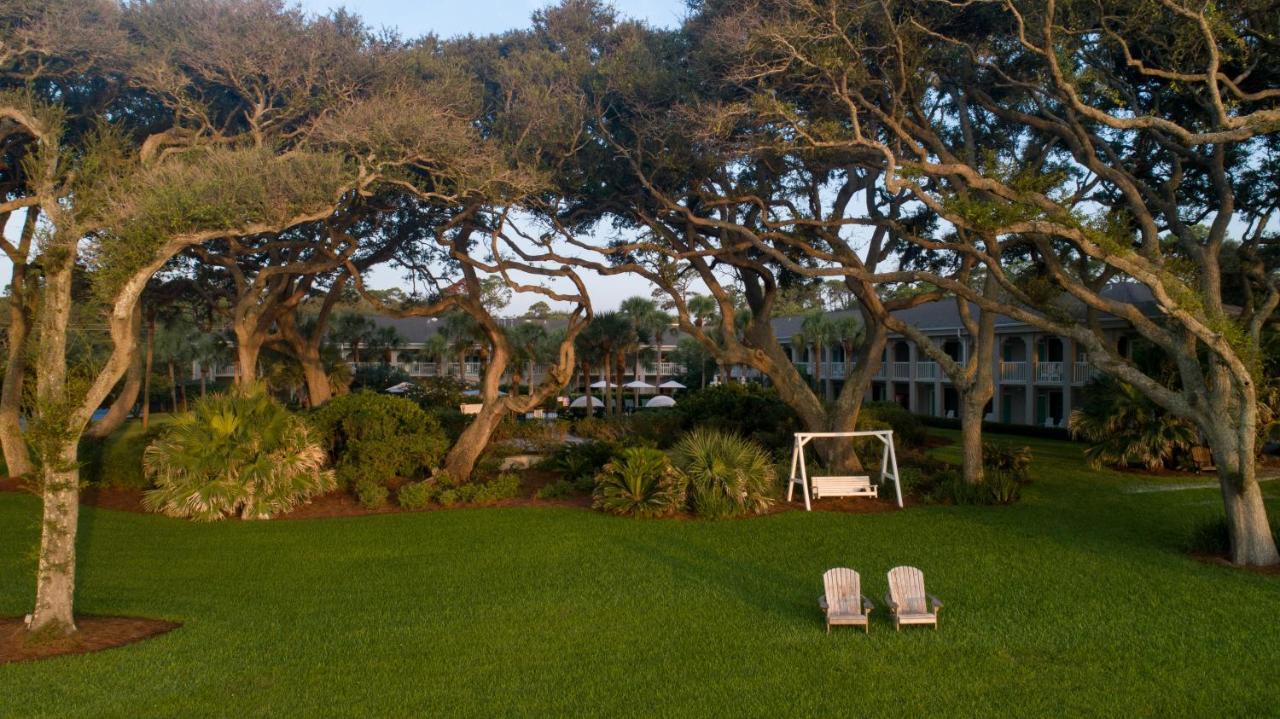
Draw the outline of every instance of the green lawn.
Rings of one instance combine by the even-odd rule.
[[[1082,469],[1078,446],[1034,440],[1036,481],[1019,506],[1004,508],[920,508],[877,516],[794,512],[743,521],[629,521],[575,509],[481,509],[329,520],[199,525],[157,517],[88,509],[83,513],[79,608],[86,613],[141,615],[182,621],[181,630],[137,645],[90,655],[0,667],[0,716],[568,715],[1215,716],[1273,716],[1280,699],[1274,669],[1280,658],[1280,580],[1194,561],[1179,550],[1191,525],[1218,510],[1216,491],[1202,490],[1133,494],[1122,492],[1144,478]],[[848,627],[826,636],[815,603],[824,569],[842,564],[861,570],[867,592],[880,603],[887,569],[901,562],[923,568],[931,591],[945,601],[940,632],[917,628],[896,634],[879,608],[869,637]],[[38,502],[30,496],[4,493],[0,503],[0,615],[30,610]]]

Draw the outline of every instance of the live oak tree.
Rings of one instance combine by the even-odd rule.
[[[1223,301],[1223,253],[1234,233],[1252,250],[1268,235],[1238,229],[1259,227],[1275,205],[1246,178],[1275,175],[1276,165],[1262,160],[1280,125],[1280,95],[1274,41],[1280,19],[1268,3],[1197,4],[1168,0],[1108,3],[1039,1],[842,3],[794,0],[778,4],[773,14],[749,12],[737,18],[750,51],[743,75],[757,78],[757,110],[792,130],[801,145],[874,154],[890,191],[903,191],[958,231],[1027,244],[1044,282],[1030,289],[1006,274],[980,242],[956,241],[934,246],[969,258],[991,273],[1003,293],[997,297],[928,271],[879,278],[929,282],[981,306],[1077,342],[1104,371],[1135,386],[1165,409],[1194,423],[1214,452],[1236,563],[1267,566],[1279,561],[1256,476],[1259,338],[1280,299],[1280,282],[1273,267],[1249,261],[1250,302],[1237,309]],[[1098,321],[1105,314],[1126,320],[1136,333],[1166,353],[1178,368],[1174,386],[1143,372],[1123,354]],[[768,84],[780,76],[803,83],[847,108],[843,122],[811,123],[797,107],[774,100]],[[965,156],[953,130],[982,115],[1013,129],[979,160]],[[1115,298],[1105,290],[1121,281],[1143,286],[1153,298],[1146,309]],[[1017,161],[1024,147],[1042,147],[1046,161],[1031,174]],[[1083,308],[1081,321],[1065,307]]]
[[[8,78],[37,74],[53,58],[75,54],[77,40],[87,34],[138,42],[81,69],[68,89],[8,94],[0,114],[20,121],[28,147],[23,195],[40,210],[41,222],[33,252],[42,274],[33,337],[37,367],[34,411],[28,433],[43,504],[35,606],[28,625],[32,632],[72,633],[79,481],[76,447],[89,419],[127,371],[137,347],[137,303],[150,277],[181,250],[218,237],[257,235],[328,217],[344,196],[370,186],[381,169],[346,153],[339,143],[320,141],[308,132],[319,114],[316,104],[336,107],[372,101],[356,84],[327,85],[281,55],[304,56],[308,47],[344,33],[328,20],[311,20],[267,2],[177,3],[120,7],[97,4],[91,27],[73,25],[64,15],[49,19],[59,6],[35,6],[5,27],[7,37],[28,48],[27,34],[38,35],[40,51],[8,58]],[[110,338],[110,352],[96,367],[69,372],[68,335],[73,277],[84,266]],[[80,93],[104,97],[102,102],[78,105],[63,101]],[[271,46],[254,32],[275,29]],[[275,53],[275,62],[259,63],[263,53]],[[356,41],[348,46],[357,58],[362,46]]]

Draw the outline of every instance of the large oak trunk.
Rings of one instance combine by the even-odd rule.
[[[983,432],[982,423],[987,400],[973,391],[962,394],[960,411],[962,467],[964,481],[970,484],[980,484],[984,479]]]
[[[298,359],[301,365],[306,383],[309,406],[314,408],[322,405],[330,400],[332,396],[332,390],[327,372],[318,352],[308,352],[299,353]]]
[[[57,461],[45,464],[41,472],[43,509],[42,516],[41,547],[38,565],[36,601],[29,628],[34,634],[67,635],[76,631],[73,612],[76,556],[75,547],[79,498],[79,474],[76,462],[76,442],[67,443],[57,451]]]
[[[64,635],[75,631],[73,612],[76,534],[78,515],[78,481],[77,448],[80,431],[68,426],[70,399],[66,393],[66,333],[70,312],[73,256],[70,251],[47,256],[45,295],[39,318],[39,372],[37,376],[36,416],[33,420],[33,445],[39,461],[43,509],[35,607],[29,629],[34,632]]]
[[[1221,427],[1207,434],[1218,470],[1225,511],[1231,542],[1231,560],[1234,564],[1246,566],[1272,566],[1280,563],[1280,558],[1269,522],[1260,486],[1257,480],[1253,437],[1251,433],[1234,431],[1232,427]]]
[[[8,355],[3,383],[0,387],[0,442],[9,476],[27,476],[34,470],[21,426],[21,410],[23,387],[27,365],[26,359],[29,324],[25,311],[15,306],[11,311],[10,324],[8,331]],[[21,301],[18,297],[10,297],[11,306]],[[15,283],[19,271],[15,266]]]
[[[506,411],[504,403],[495,401],[486,404],[463,431],[445,458],[444,468],[453,482],[465,482],[469,481],[479,458],[486,448],[494,431],[501,422]]]

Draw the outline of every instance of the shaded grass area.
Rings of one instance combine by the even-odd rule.
[[[651,716],[946,715],[1101,715],[1182,716],[1271,714],[1280,696],[1272,670],[1280,654],[1280,580],[1195,561],[1180,551],[1193,525],[1221,510],[1214,490],[1123,494],[1143,477],[1084,469],[1077,444],[1010,438],[1035,449],[1034,480],[1021,504],[1010,507],[920,507],[888,514],[786,513],[742,521],[633,521],[572,509],[525,508],[466,510],[310,521],[202,525],[88,508],[82,514],[80,609],[86,613],[148,616],[183,622],[182,629],[140,644],[91,655],[0,667],[0,716],[563,715]],[[825,635],[815,603],[824,569],[842,564],[861,571],[865,590],[881,605],[886,570],[902,562],[923,568],[931,591],[945,602],[940,630],[893,631],[882,606],[875,611],[870,637],[851,629]],[[19,615],[31,607],[38,504],[33,497],[5,492],[0,503],[0,614]],[[1265,487],[1277,512],[1275,485]]]

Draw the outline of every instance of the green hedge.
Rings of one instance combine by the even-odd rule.
[[[170,416],[152,417],[148,429],[144,432],[140,420],[130,420],[114,433],[105,439],[86,438],[80,443],[79,454],[82,481],[95,486],[130,489],[145,489],[150,486],[142,470],[142,456],[145,449],[156,437],[161,429],[171,421]]]

